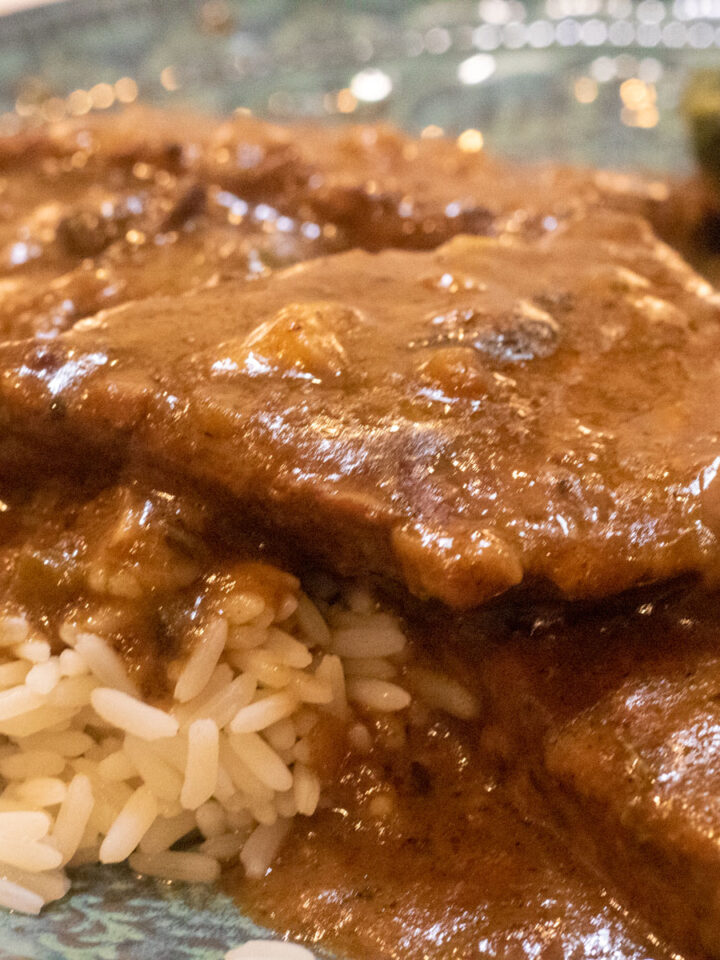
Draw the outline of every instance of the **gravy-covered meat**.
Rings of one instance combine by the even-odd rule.
[[[111,163],[129,171],[139,162],[175,175],[190,175],[202,183],[219,185],[251,203],[265,203],[290,216],[342,229],[349,245],[377,249],[389,246],[431,249],[458,233],[542,232],[544,216],[563,217],[589,206],[605,205],[651,216],[662,212],[673,191],[666,180],[551,165],[522,166],[492,157],[484,150],[482,138],[475,130],[459,138],[413,138],[388,125],[323,126],[306,124],[274,125],[240,110],[230,120],[133,107],[117,115],[92,115],[0,141],[0,166],[12,171],[20,163],[38,163],[52,169],[51,160],[75,169]]]
[[[281,214],[266,203],[250,203],[202,176],[189,160],[199,155],[204,141],[217,125],[190,117],[164,118],[156,113],[132,112],[118,117],[91,118],[68,127],[60,125],[0,142],[0,340],[38,334],[45,339],[100,309],[153,295],[176,294],[255,274],[343,247],[336,228],[323,233],[319,224],[303,224]]]
[[[668,186],[661,182],[554,167],[520,168],[492,159],[479,149],[481,140],[414,140],[388,127],[323,128],[303,126],[280,128],[243,114],[228,121],[133,108],[118,115],[94,115],[0,139],[0,339],[52,335],[100,309],[153,295],[176,294],[355,245],[374,250],[390,246],[432,249],[458,233],[540,236],[559,220],[601,204],[658,217],[667,208]],[[679,218],[673,209],[672,228],[677,234]]]
[[[7,432],[36,437],[46,449],[99,450],[118,458],[142,458],[230,493],[244,510],[344,572],[367,571],[402,579],[412,591],[458,606],[474,605],[525,581],[546,583],[568,597],[599,596],[688,571],[713,571],[717,560],[718,357],[720,305],[714,292],[634,218],[595,212],[533,242],[460,238],[433,254],[356,252],[311,262],[243,288],[232,285],[183,298],[146,301],[98,316],[53,342],[6,345],[0,354],[2,410]]]
[[[497,750],[503,769],[512,768],[535,786],[516,789],[514,795],[533,807],[533,790],[539,789],[553,808],[562,833],[574,851],[614,877],[623,889],[622,901],[632,910],[638,910],[688,956],[720,956],[717,896],[720,875],[718,783],[720,776],[718,717],[720,606],[718,597],[677,584],[589,609],[549,607],[517,613],[510,605],[484,622],[476,614],[460,627],[435,622],[430,630],[435,650],[439,642],[461,659],[463,677],[477,677],[491,720],[481,738]]]
[[[377,250],[389,247],[432,249],[459,233],[494,235],[501,233],[539,235],[550,227],[544,218],[563,218],[592,206],[604,205],[653,217],[663,213],[671,193],[665,181],[549,165],[522,166],[492,157],[483,150],[482,137],[474,130],[454,141],[447,138],[413,139],[386,125],[321,128],[314,126],[276,127],[241,113],[217,128],[200,160],[206,175],[243,195],[259,198],[272,191],[274,204],[284,211],[334,223],[343,230],[352,245]]]

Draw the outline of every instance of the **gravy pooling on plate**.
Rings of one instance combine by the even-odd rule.
[[[502,605],[490,613],[450,617],[422,610],[414,617],[415,646],[437,668],[462,679],[484,705],[481,719],[464,724],[412,707],[407,718],[380,721],[372,752],[351,760],[344,775],[329,792],[331,801],[312,823],[297,825],[298,837],[263,885],[237,878],[233,888],[271,925],[325,939],[362,958],[444,957],[657,958],[669,956],[704,957],[718,954],[717,752],[718,604],[716,596],[676,587],[626,597],[611,608]]]

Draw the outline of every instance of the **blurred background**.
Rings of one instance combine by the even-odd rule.
[[[244,106],[279,122],[306,116],[336,121],[390,120],[425,136],[468,134],[497,152],[524,158],[548,157],[626,167],[682,170],[691,163],[680,104],[689,76],[702,68],[720,68],[720,0],[443,0],[418,2],[314,0],[73,0],[28,6],[28,0],[0,0],[0,124],[1,133],[13,132],[19,124],[79,115],[138,100],[192,105],[222,113]]]

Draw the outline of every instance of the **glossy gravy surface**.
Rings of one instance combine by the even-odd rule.
[[[269,875],[258,883],[231,876],[226,881],[242,906],[271,929],[339,950],[339,956],[362,960],[433,960],[499,958],[558,960],[588,958],[636,960],[669,956],[645,924],[624,914],[597,876],[578,862],[543,822],[541,811],[518,813],[511,794],[475,754],[480,731],[458,733],[439,721],[411,734],[402,757],[368,764],[347,773],[333,796],[333,807],[316,815],[310,825],[299,824]]]
[[[349,763],[325,810],[295,832],[278,864],[261,885],[235,877],[230,884],[242,904],[271,927],[337,948],[352,958],[524,958],[717,957],[720,946],[716,906],[720,861],[717,800],[720,760],[717,744],[717,691],[720,686],[720,608],[716,597],[681,593],[630,598],[603,611],[520,610],[518,605],[461,623],[425,617],[415,636],[416,650],[461,679],[485,700],[484,718],[466,724],[413,709],[406,722],[378,728],[373,754]]]
[[[141,114],[87,120],[0,143],[0,337],[49,339],[103,308],[133,303],[62,337],[3,348],[1,474],[25,478],[0,495],[0,584],[5,602],[29,609],[44,627],[69,619],[110,636],[151,698],[162,694],[163,669],[182,646],[177,629],[211,562],[238,561],[238,540],[219,531],[203,497],[177,495],[178,473],[230,496],[231,523],[260,515],[341,572],[389,574],[416,592],[466,607],[527,580],[535,589],[592,597],[689,571],[718,569],[718,297],[639,221],[599,207],[650,214],[675,239],[695,222],[686,212],[674,222],[666,185],[579,171],[512,169],[449,141],[413,141],[385,128],[286,131],[241,116],[227,124]],[[524,607],[525,599],[463,620],[433,606],[409,618],[417,656],[463,680],[486,704],[480,720],[455,721],[415,703],[406,717],[374,722],[366,752],[341,758],[339,731],[327,730],[327,805],[301,825],[263,883],[227,878],[243,904],[270,926],[367,960],[594,960],[720,956],[720,811],[718,605],[711,597],[686,590],[587,609]],[[93,459],[128,468],[119,485],[23,490],[28,473],[44,482],[60,447],[64,469]],[[495,237],[457,240],[433,254],[355,252],[264,279],[265,268],[348,247],[430,249],[462,232]]]
[[[343,575],[366,572],[395,578],[417,595],[438,597],[453,607],[470,607],[522,583],[530,590],[553,590],[568,597],[604,596],[641,583],[717,568],[720,516],[718,490],[720,301],[717,294],[634,217],[602,212],[560,225],[540,241],[459,237],[432,253],[355,251],[298,265],[265,279],[187,296],[136,302],[84,322],[50,342],[23,341],[0,346],[0,414],[8,435],[36,438],[43,450],[155,464],[168,475],[184,474],[225,494]]]

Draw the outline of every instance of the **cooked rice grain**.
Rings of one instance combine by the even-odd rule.
[[[394,618],[384,613],[356,615],[352,619],[365,621],[357,626],[342,627],[335,632],[332,645],[335,653],[348,658],[372,658],[390,656],[403,650],[406,641],[403,633]]]
[[[260,878],[265,875],[282,844],[290,828],[290,820],[278,819],[273,825],[259,825],[251,834],[241,852],[240,859],[248,876],[252,878]]]
[[[225,956],[224,960],[315,960],[314,955],[307,949],[299,945],[282,941],[263,941],[251,941],[230,950]]]
[[[30,630],[28,622],[26,618],[21,616],[5,615],[0,617],[0,647],[12,646],[22,642],[28,637]]]
[[[225,811],[219,803],[211,799],[200,807],[195,812],[195,819],[198,828],[205,838],[222,835],[228,829],[228,819]]]
[[[434,707],[464,720],[469,720],[477,718],[481,711],[481,705],[479,699],[458,682],[445,674],[422,667],[410,667],[407,672],[407,679],[411,688],[422,700],[427,706]]]
[[[410,695],[402,688],[396,684],[382,680],[373,678],[354,677],[348,679],[347,684],[348,698],[367,710],[382,712],[395,712],[406,708],[410,702]]]
[[[51,824],[51,819],[47,813],[36,811],[21,811],[16,812],[0,812],[0,844],[5,837],[20,836],[28,840],[41,840],[48,834]]]
[[[67,863],[73,856],[77,852],[91,814],[94,800],[91,783],[87,776],[80,774],[76,774],[68,785],[66,793],[56,817],[51,836],[52,841],[63,856],[63,864]]]
[[[158,807],[157,800],[147,785],[137,788],[128,800],[110,827],[100,847],[99,860],[103,863],[121,862],[126,859],[136,848],[158,815]]]
[[[29,671],[25,679],[25,683],[33,692],[41,694],[47,694],[51,692],[60,680],[61,674],[59,661],[56,658],[43,663],[34,665]]]
[[[194,810],[210,799],[215,790],[218,775],[219,759],[219,730],[213,719],[197,719],[188,728],[188,750],[185,777],[180,796],[181,805],[186,809]]]
[[[79,633],[76,637],[74,647],[76,652],[91,671],[103,685],[120,690],[132,697],[139,697],[139,692],[135,684],[128,675],[124,662],[116,651],[105,641],[97,635],[86,633]]]
[[[92,691],[90,699],[95,712],[110,724],[144,740],[155,740],[161,738],[174,736],[178,731],[178,723],[176,719],[165,712],[120,691],[107,688],[97,688]]]
[[[67,786],[62,780],[52,777],[38,777],[20,781],[16,784],[11,784],[7,793],[14,798],[26,803],[33,807],[52,807],[63,802],[67,791]]]
[[[230,724],[230,730],[235,733],[245,733],[261,731],[275,723],[288,717],[293,713],[298,704],[298,697],[294,694],[283,691],[260,699],[238,711]]]
[[[158,817],[140,841],[139,848],[145,854],[154,855],[168,850],[179,840],[193,831],[196,825],[196,821],[192,811],[187,810],[171,818]]]
[[[45,898],[23,886],[4,878],[0,877],[0,905],[10,910],[35,915],[39,914],[46,902]]]
[[[266,741],[258,733],[231,733],[229,737],[230,746],[238,757],[261,782],[272,791],[282,792],[292,787],[292,774],[280,757]]]
[[[186,702],[201,693],[210,679],[224,649],[226,644],[228,629],[227,621],[223,619],[215,619],[209,623],[194,646],[192,652],[178,678],[174,693],[175,699],[182,703]]]
[[[49,660],[51,653],[50,645],[44,640],[29,640],[16,645],[12,650],[17,656],[34,663],[43,663]]]

